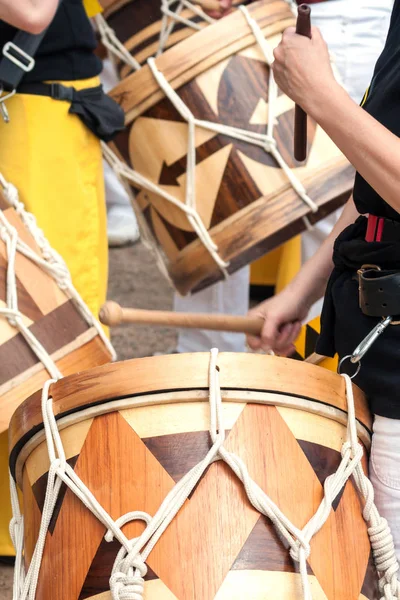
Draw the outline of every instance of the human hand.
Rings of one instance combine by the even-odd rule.
[[[261,317],[264,321],[261,337],[247,336],[247,342],[250,348],[254,350],[262,350],[266,352],[271,350],[283,356],[287,356],[293,353],[295,349],[293,344],[300,332],[302,324],[308,313],[309,307],[304,301],[299,300],[296,294],[288,287],[279,294],[270,299],[263,302],[249,312],[249,316],[256,317]]]
[[[232,0],[197,0],[197,2],[209,16],[215,19],[219,19],[225,16],[230,12],[231,12]],[[217,7],[216,5],[220,5]]]
[[[324,100],[325,93],[332,93],[332,88],[339,85],[335,79],[331,65],[328,48],[318,28],[312,26],[312,39],[297,34],[294,27],[287,29],[284,33],[280,44],[274,51],[275,60],[272,67],[275,79],[279,88],[306,111],[312,115],[314,107],[318,107]]]

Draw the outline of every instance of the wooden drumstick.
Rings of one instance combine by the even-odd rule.
[[[170,327],[201,329],[241,333],[259,336],[264,323],[264,319],[257,317],[245,317],[215,314],[189,313],[177,313],[169,311],[161,311],[127,308],[123,308],[117,303],[113,301],[107,301],[101,308],[99,314],[100,321],[105,325],[112,327],[123,324],[160,325]],[[304,361],[314,364],[318,364],[326,357],[313,353]]]
[[[153,325],[161,325],[169,327],[202,329],[243,333],[254,335],[260,335],[264,321],[262,318],[252,317],[245,317],[215,314],[189,313],[185,313],[127,308],[123,308],[115,302],[109,301],[104,304],[100,310],[99,317],[102,323],[111,327],[125,323],[131,323]]]
[[[295,109],[294,138],[294,156],[297,161],[301,162],[306,160],[307,156],[307,114],[300,106],[296,104]],[[311,39],[311,8],[306,4],[301,4],[298,8],[298,14],[296,26],[296,33],[307,37]]]

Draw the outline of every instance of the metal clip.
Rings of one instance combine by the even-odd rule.
[[[356,348],[353,353],[350,360],[354,364],[359,363],[366,353],[375,342],[386,329],[390,324],[392,320],[392,316],[389,316],[375,326],[374,328]]]
[[[341,360],[338,367],[338,372],[341,373],[341,369],[343,364],[346,360],[350,360],[351,363],[357,366],[356,370],[350,378],[352,379],[358,375],[361,365],[361,360],[375,342],[391,323],[393,318],[388,315],[383,321],[379,322],[354,350],[353,354],[344,356]]]

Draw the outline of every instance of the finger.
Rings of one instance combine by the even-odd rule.
[[[292,335],[291,342],[292,342],[296,341],[300,333],[302,328],[302,324],[301,321],[296,321],[293,325]]]
[[[282,36],[282,39],[288,38],[294,35],[296,35],[296,28],[292,26],[285,29]]]
[[[279,351],[280,356],[285,357],[289,357],[295,353],[296,351],[295,345],[291,344]]]
[[[247,335],[246,340],[247,344],[252,350],[256,351],[261,349],[261,343],[262,345],[261,338],[259,337]]]
[[[292,323],[288,323],[281,327],[280,329],[277,337],[276,344],[277,349],[279,349],[283,347],[286,347],[291,341],[293,328],[294,324]]]
[[[267,351],[275,348],[276,341],[279,331],[279,324],[277,320],[272,317],[267,317],[264,324],[261,334],[261,346],[264,351]]]
[[[311,35],[313,40],[322,40],[324,39],[321,32],[319,28],[315,26],[312,26],[311,29]]]
[[[283,56],[284,52],[281,46],[281,44],[280,44],[275,48],[273,50],[273,54],[276,62],[281,63],[283,59]],[[272,66],[273,67],[275,63],[273,63]]]

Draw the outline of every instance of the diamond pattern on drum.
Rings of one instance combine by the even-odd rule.
[[[166,598],[211,600],[228,598],[233,575],[240,590],[240,573],[253,580],[257,571],[273,578],[277,575],[296,577],[295,570],[272,528],[249,504],[241,484],[224,463],[218,462],[211,465],[194,492],[157,544],[148,561],[152,579],[149,583],[162,587]],[[143,510],[153,515],[173,485],[175,477],[193,464],[197,450],[197,461],[203,457],[208,432],[197,432],[141,439],[130,424],[118,412],[94,419],[74,469],[114,519],[132,510]],[[310,460],[276,408],[272,406],[247,405],[234,423],[225,443],[227,449],[238,454],[246,464],[251,475],[295,525],[303,527],[321,500],[323,488]],[[116,547],[112,545],[108,548],[103,540],[105,529],[68,490],[63,500],[53,535],[48,535],[38,592],[42,600],[81,600],[106,594]],[[369,546],[357,496],[350,483],[346,487],[341,501],[313,542],[309,565],[313,580],[328,600],[358,600],[366,575],[369,556]],[[128,537],[138,537],[144,525],[136,523],[127,525],[124,530]],[[64,581],[61,575],[66,564],[75,566],[74,577]],[[182,459],[188,440],[191,454],[186,465]],[[151,594],[151,586],[146,588],[146,600],[159,598]],[[163,457],[164,447],[167,453],[174,449],[168,458]],[[254,600],[264,598],[260,589]],[[320,463],[323,450],[316,448]],[[51,591],[47,582],[51,572]],[[357,538],[357,544],[345,542]],[[313,444],[308,447],[309,458]]]

